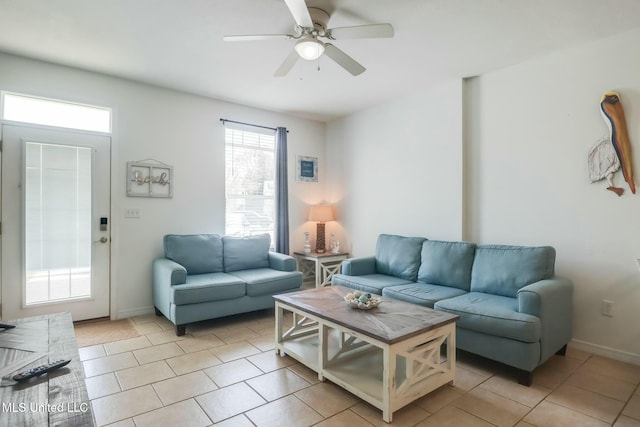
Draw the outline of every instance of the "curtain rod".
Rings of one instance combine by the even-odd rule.
[[[220,120],[223,124],[226,122],[244,125],[260,128],[267,129],[275,131],[277,131],[277,128],[276,128],[249,123],[237,121],[220,118]],[[288,129],[286,133],[289,133]]]

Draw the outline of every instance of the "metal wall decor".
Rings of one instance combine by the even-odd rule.
[[[127,197],[136,197],[171,198],[173,187],[173,167],[162,162],[152,159],[146,159],[141,161],[127,162]]]

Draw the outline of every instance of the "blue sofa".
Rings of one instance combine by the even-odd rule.
[[[266,234],[248,237],[234,237],[211,234],[177,235],[164,235],[164,257],[153,261],[153,298],[156,314],[165,316],[176,325],[176,335],[184,335],[188,323],[274,307],[273,295],[298,290],[302,283],[302,274],[296,270],[296,262],[293,257],[269,251],[270,236]]]
[[[468,242],[450,242],[383,234],[378,237],[375,256],[347,259],[342,263],[342,274],[333,275],[332,283],[452,313],[459,316],[456,326],[456,347],[517,368],[519,383],[531,385],[533,371],[555,353],[563,355],[572,336],[572,305],[573,285],[571,281],[554,275],[555,251],[551,246],[533,247],[498,245],[479,245]]]

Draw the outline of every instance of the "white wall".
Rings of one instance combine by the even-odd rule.
[[[424,90],[388,103],[365,110],[327,125],[327,159],[329,163],[327,197],[338,206],[338,221],[326,225],[341,236],[347,250],[354,256],[369,255],[373,253],[378,234],[385,233],[412,236],[427,236],[434,239],[455,240],[462,238],[462,81],[454,80],[429,90]]]
[[[378,233],[394,233],[449,240],[463,239],[480,243],[499,243],[521,245],[553,245],[557,250],[556,273],[574,280],[574,345],[587,350],[640,364],[640,337],[637,326],[640,321],[640,273],[635,260],[640,257],[640,195],[632,195],[619,172],[615,182],[627,190],[622,198],[605,189],[606,183],[589,183],[587,167],[587,150],[608,131],[599,111],[600,96],[608,89],[620,92],[629,128],[638,184],[640,171],[640,57],[636,54],[640,36],[639,30],[582,47],[537,59],[475,78],[452,82],[332,122],[327,125],[328,196],[338,203],[342,213],[339,221],[354,256],[372,255]],[[601,299],[614,300],[614,318],[600,315]]]
[[[633,148],[637,178],[640,172],[640,59],[636,54],[640,31],[633,32],[491,73],[466,81],[455,80],[360,112],[328,124],[323,124],[99,75],[0,54],[0,89],[113,107],[116,117],[113,140],[113,255],[117,316],[136,314],[151,307],[150,262],[162,252],[161,238],[164,233],[223,232],[223,132],[219,117],[289,128],[292,251],[302,247],[303,231],[315,231],[314,223],[305,222],[307,205],[325,200],[337,204],[338,222],[327,223],[327,233],[335,232],[345,248],[355,256],[372,254],[378,233],[393,233],[449,240],[464,239],[481,243],[550,244],[557,249],[556,272],[574,280],[574,342],[583,348],[640,364],[639,320],[640,274],[634,260],[640,257],[640,194],[632,196],[619,174],[615,181],[627,191],[621,198],[604,189],[605,183],[590,184],[585,159],[591,145],[607,131],[597,106],[603,91],[618,90],[624,106]],[[173,200],[132,199],[125,196],[125,161],[153,158],[172,164],[176,174]],[[319,157],[320,183],[296,183],[294,161],[296,155]],[[615,301],[613,318],[599,315],[602,298]],[[125,207],[140,207],[142,219],[123,219]]]
[[[632,195],[620,172],[615,177],[616,184],[626,189],[622,198],[605,189],[606,182],[590,183],[587,167],[587,151],[608,130],[599,111],[600,98],[608,89],[619,92],[629,128],[637,183],[640,169],[640,58],[637,54],[640,30],[626,34],[484,75],[468,82],[467,98],[469,115],[466,189],[469,239],[483,243],[494,242],[531,245],[548,244],[557,249],[556,273],[573,279],[575,285],[574,308],[574,339],[591,351],[614,353],[620,358],[640,362],[640,337],[637,326],[640,321],[640,273],[635,260],[640,257],[640,194]],[[614,318],[600,315],[602,298],[614,301]]]
[[[312,223],[305,223],[307,203],[320,201],[324,195],[323,168],[320,172],[320,183],[306,184],[295,181],[295,159],[298,154],[319,157],[320,165],[324,164],[324,124],[286,115],[196,96],[93,73],[7,55],[0,53],[0,90],[10,91],[109,107],[114,109],[114,126],[112,142],[112,317],[123,317],[152,311],[151,267],[152,259],[162,254],[162,235],[169,233],[224,233],[224,128],[218,119],[224,118],[275,127],[282,126],[289,128],[288,141],[291,238],[291,251],[302,248],[304,236],[300,230],[312,229]],[[126,198],[126,162],[152,158],[174,166],[173,199]],[[138,219],[124,218],[124,208],[139,208],[142,216]]]

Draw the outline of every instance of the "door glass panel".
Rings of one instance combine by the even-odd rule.
[[[64,300],[91,297],[91,182],[92,152],[91,148],[32,142],[27,142],[25,149],[25,300],[27,305]]]

